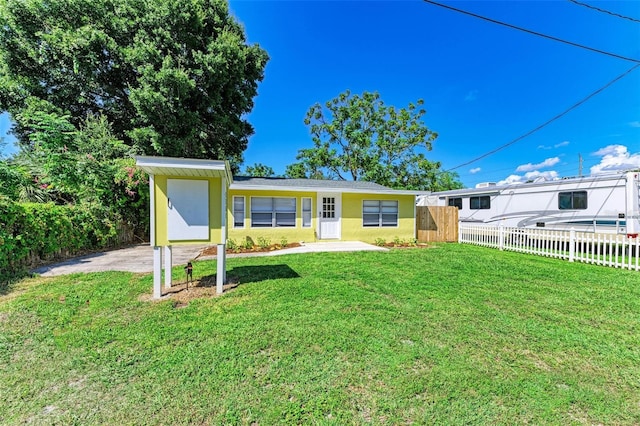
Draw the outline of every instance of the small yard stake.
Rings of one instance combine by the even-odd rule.
[[[186,289],[188,290],[189,281],[190,279],[193,284],[193,266],[191,262],[188,262],[186,266],[184,268],[186,275]]]

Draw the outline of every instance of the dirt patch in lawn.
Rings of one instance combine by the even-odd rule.
[[[216,275],[210,275],[200,279],[196,279],[192,282],[173,282],[171,288],[162,288],[162,297],[158,300],[173,300],[175,308],[182,308],[187,306],[191,300],[202,298],[218,297],[238,287],[239,281],[237,278],[227,275],[227,281],[223,286],[223,293],[219,295],[216,291]],[[302,246],[300,243],[290,243],[286,245],[276,244],[267,246],[239,247],[225,250],[227,254],[256,253],[267,252]],[[217,246],[209,246],[202,250],[197,257],[206,256],[217,256]],[[155,301],[151,294],[146,293],[140,296],[140,301]]]
[[[221,296],[238,287],[240,281],[233,277],[227,276],[227,282],[223,286],[223,293],[219,295],[216,291],[216,276],[212,275],[188,283],[184,282],[178,283],[173,283],[171,288],[162,288],[162,295],[160,299],[153,299],[152,294],[146,293],[140,296],[139,300],[144,301],[157,301],[172,300],[175,308],[183,308],[188,306],[189,302],[195,299],[210,298]]]

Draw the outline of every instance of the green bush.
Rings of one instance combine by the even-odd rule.
[[[237,251],[239,248],[238,243],[233,239],[228,239],[227,242],[226,248],[229,250],[233,251]]]
[[[256,245],[255,244],[253,240],[250,236],[246,236],[246,237],[243,243],[243,248],[249,250],[254,249],[252,248]]]
[[[100,206],[84,204],[74,205],[56,205],[52,203],[18,203],[2,198],[0,202],[0,283],[5,283],[18,276],[24,274],[27,268],[43,261],[51,260],[118,245],[118,229],[119,219]]]
[[[384,246],[386,243],[385,239],[381,238],[376,238],[375,240],[375,244],[378,246]]]
[[[271,240],[268,238],[264,238],[266,237],[259,236],[257,239],[258,245],[262,250],[269,248],[271,244]]]

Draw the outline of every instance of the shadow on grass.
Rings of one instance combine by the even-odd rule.
[[[15,271],[11,273],[0,273],[0,296],[6,295],[12,292],[14,285],[21,279],[33,276],[25,269],[23,270]]]
[[[227,272],[227,277],[232,279],[240,284],[263,281],[273,279],[279,279],[300,278],[299,274],[285,264],[279,264],[275,265],[267,265],[245,266],[235,267]]]
[[[236,267],[227,272],[227,281],[223,286],[223,294],[238,287],[242,284],[256,283],[262,281],[273,279],[281,279],[296,278],[301,277],[287,265],[283,264],[277,265],[251,266],[246,266]],[[181,308],[187,306],[191,300],[201,298],[220,296],[217,292],[217,274],[209,274],[196,279],[188,284],[186,280],[173,281],[171,288],[162,288],[162,296],[170,296],[175,302],[174,307]]]
[[[224,291],[235,288],[242,284],[253,283],[273,279],[281,279],[300,278],[299,274],[285,264],[280,264],[276,265],[268,265],[246,266],[235,267],[227,272],[227,282],[224,286]],[[205,276],[199,280],[199,286],[204,287],[216,287],[216,274]]]

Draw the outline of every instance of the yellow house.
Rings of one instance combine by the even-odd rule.
[[[224,161],[163,157],[140,156],[136,158],[137,166],[149,174],[150,196],[150,243],[154,250],[154,273],[153,296],[158,299],[162,296],[161,283],[163,269],[165,287],[171,287],[172,250],[173,245],[202,244],[217,245],[218,258],[216,279],[218,293],[222,292],[226,276],[225,245],[231,238],[238,243],[249,237],[256,242],[262,237],[276,243],[285,239],[290,242],[329,240],[356,240],[373,243],[378,239],[390,241],[396,238],[411,239],[415,237],[415,191],[394,190],[371,182],[272,178],[232,177],[228,163]]]
[[[416,191],[395,190],[371,182],[274,178],[259,178],[236,176],[230,186],[228,198],[228,237],[239,243],[249,237],[255,241],[261,237],[278,243],[283,238],[290,242],[328,240],[356,240],[373,243],[379,238],[389,242],[395,238],[410,239],[415,238],[415,201]]]

